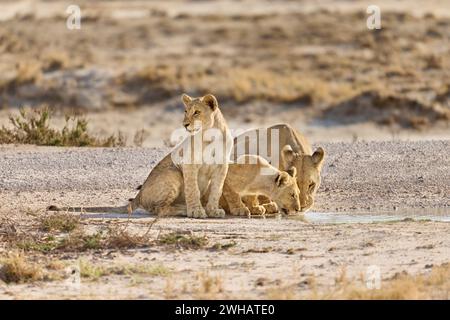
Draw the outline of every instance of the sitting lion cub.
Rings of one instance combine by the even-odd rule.
[[[228,207],[229,214],[236,215],[250,215],[250,211],[254,212],[257,210],[249,210],[242,201],[242,196],[255,195],[264,195],[273,201],[270,205],[276,209],[271,209],[272,213],[280,210],[286,214],[292,214],[300,210],[299,195],[299,190],[296,180],[296,168],[292,167],[286,172],[280,170],[270,165],[263,157],[252,155],[244,155],[239,157],[236,163],[229,165],[228,173],[224,185],[221,203],[224,207]],[[264,214],[267,210],[261,205],[259,209],[260,214]]]
[[[195,218],[218,217],[224,217],[226,212],[218,206],[228,168],[228,161],[232,146],[232,139],[227,125],[218,105],[216,98],[210,94],[197,98],[192,98],[183,93],[182,100],[185,106],[185,114],[183,124],[186,130],[193,135],[188,137],[154,167],[135,198],[130,201],[130,211],[140,208],[154,212],[161,216],[177,214],[177,206],[185,203],[187,216]],[[209,144],[211,129],[216,130],[223,139],[222,144],[224,148],[222,161],[211,163],[204,160],[204,151]],[[175,161],[174,155],[180,153],[191,151],[185,160]],[[201,199],[205,194],[209,194],[204,208],[201,202]],[[200,144],[196,145],[193,141],[198,138]]]

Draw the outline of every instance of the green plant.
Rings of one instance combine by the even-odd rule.
[[[86,146],[97,147],[108,147],[123,146],[125,143],[124,138],[119,132],[119,136],[112,135],[104,139],[94,137],[89,134],[87,129],[88,123],[86,119],[66,115],[65,124],[62,130],[51,128],[49,122],[51,118],[51,113],[49,108],[45,106],[41,108],[34,109],[30,116],[24,109],[20,109],[20,115],[15,117],[11,116],[9,119],[13,128],[9,129],[4,126],[0,129],[0,143],[12,143],[29,144],[53,146],[69,146],[82,147]]]
[[[70,232],[77,228],[78,224],[79,226],[80,217],[67,213],[58,213],[56,214],[51,214],[40,217],[40,229],[45,232],[56,231],[66,232]]]

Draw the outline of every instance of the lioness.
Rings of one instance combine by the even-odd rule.
[[[237,163],[230,164],[223,190],[223,199],[221,199],[222,206],[226,207],[230,214],[235,215],[250,215],[251,212],[242,201],[241,197],[245,195],[263,195],[275,202],[270,204],[275,207],[274,212],[279,208],[286,214],[291,214],[300,210],[299,197],[299,191],[296,180],[297,171],[295,167],[291,167],[287,172],[281,171],[269,164],[264,158],[254,155],[243,155],[237,159]],[[266,210],[261,205],[259,214],[264,214]]]
[[[232,160],[236,161],[237,158],[245,154],[255,154],[265,156],[268,150],[272,150],[272,144],[276,142],[279,144],[276,146],[279,156],[277,167],[281,170],[286,170],[293,166],[297,169],[297,182],[300,192],[300,211],[305,212],[313,206],[316,192],[320,185],[321,179],[320,173],[323,165],[325,153],[324,149],[320,147],[313,153],[310,145],[304,136],[296,130],[286,124],[280,124],[267,128],[267,136],[264,136],[264,131],[261,132],[262,137],[258,138],[262,129],[249,130],[234,139],[234,151]],[[257,196],[244,197],[244,202],[248,203],[249,207],[259,209]],[[278,130],[278,141],[271,141],[271,130]],[[262,144],[260,139],[267,139],[267,150],[260,150]],[[250,145],[257,146],[257,152],[252,152],[249,148]],[[246,142],[245,136],[247,137],[248,145]]]
[[[222,193],[223,184],[227,174],[229,155],[231,151],[232,139],[227,125],[219,108],[217,100],[213,95],[209,94],[199,98],[192,98],[183,93],[182,100],[185,106],[185,114],[183,124],[187,131],[192,134],[174,149],[171,154],[162,159],[150,173],[137,195],[129,204],[132,211],[138,208],[142,208],[150,212],[154,212],[161,216],[173,214],[174,204],[186,203],[187,216],[196,218],[217,217],[225,217],[225,211],[219,207],[219,200]],[[206,130],[214,128],[219,130],[223,136],[224,158],[219,164],[208,164],[204,162],[202,154],[200,161],[196,162],[193,158],[197,157],[208,144],[209,139],[205,134]],[[189,149],[192,153],[187,162],[174,163],[172,155],[179,152],[183,148],[182,153]],[[202,148],[195,148],[194,138],[200,138]],[[208,198],[204,209],[202,205],[201,198],[208,192]]]

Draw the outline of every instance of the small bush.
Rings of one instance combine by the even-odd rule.
[[[158,239],[159,244],[168,245],[173,245],[180,248],[187,249],[200,249],[205,247],[208,243],[207,237],[203,236],[188,235],[180,233],[175,232],[163,235]]]
[[[47,232],[53,231],[70,232],[77,228],[78,224],[79,226],[80,217],[67,213],[59,213],[57,214],[52,214],[44,216],[40,218],[40,230]]]
[[[42,271],[39,267],[31,263],[26,259],[22,253],[14,252],[7,255],[8,256],[0,261],[1,266],[0,271],[0,279],[6,283],[23,283],[41,280],[43,276]]]
[[[50,146],[65,146],[82,147],[86,146],[95,147],[108,147],[123,146],[125,143],[124,138],[120,133],[118,136],[112,135],[103,140],[92,136],[88,132],[87,127],[88,123],[87,120],[81,118],[66,116],[65,124],[62,130],[53,129],[49,125],[49,121],[51,117],[51,113],[48,107],[44,107],[33,110],[31,115],[28,115],[24,109],[20,109],[20,116],[9,118],[13,128],[9,129],[3,126],[0,130],[0,144],[8,144],[12,143],[41,145]]]

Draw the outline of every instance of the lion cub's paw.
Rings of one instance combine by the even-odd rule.
[[[265,207],[261,205],[256,205],[258,206],[254,206],[250,208],[250,211],[252,215],[263,215],[267,212],[266,211]]]
[[[187,211],[187,215],[188,217],[197,218],[206,218],[208,217],[205,211],[202,207],[199,206],[199,207],[188,208]]]
[[[206,210],[209,217],[220,218],[224,218],[225,216],[225,211],[223,209],[219,208],[208,208],[207,206]]]
[[[248,208],[244,207],[242,208],[234,208],[230,209],[230,213],[233,215],[238,216],[249,216],[250,214],[250,210]]]
[[[271,214],[277,213],[280,210],[275,202],[271,202],[263,205],[266,211],[266,213]]]

